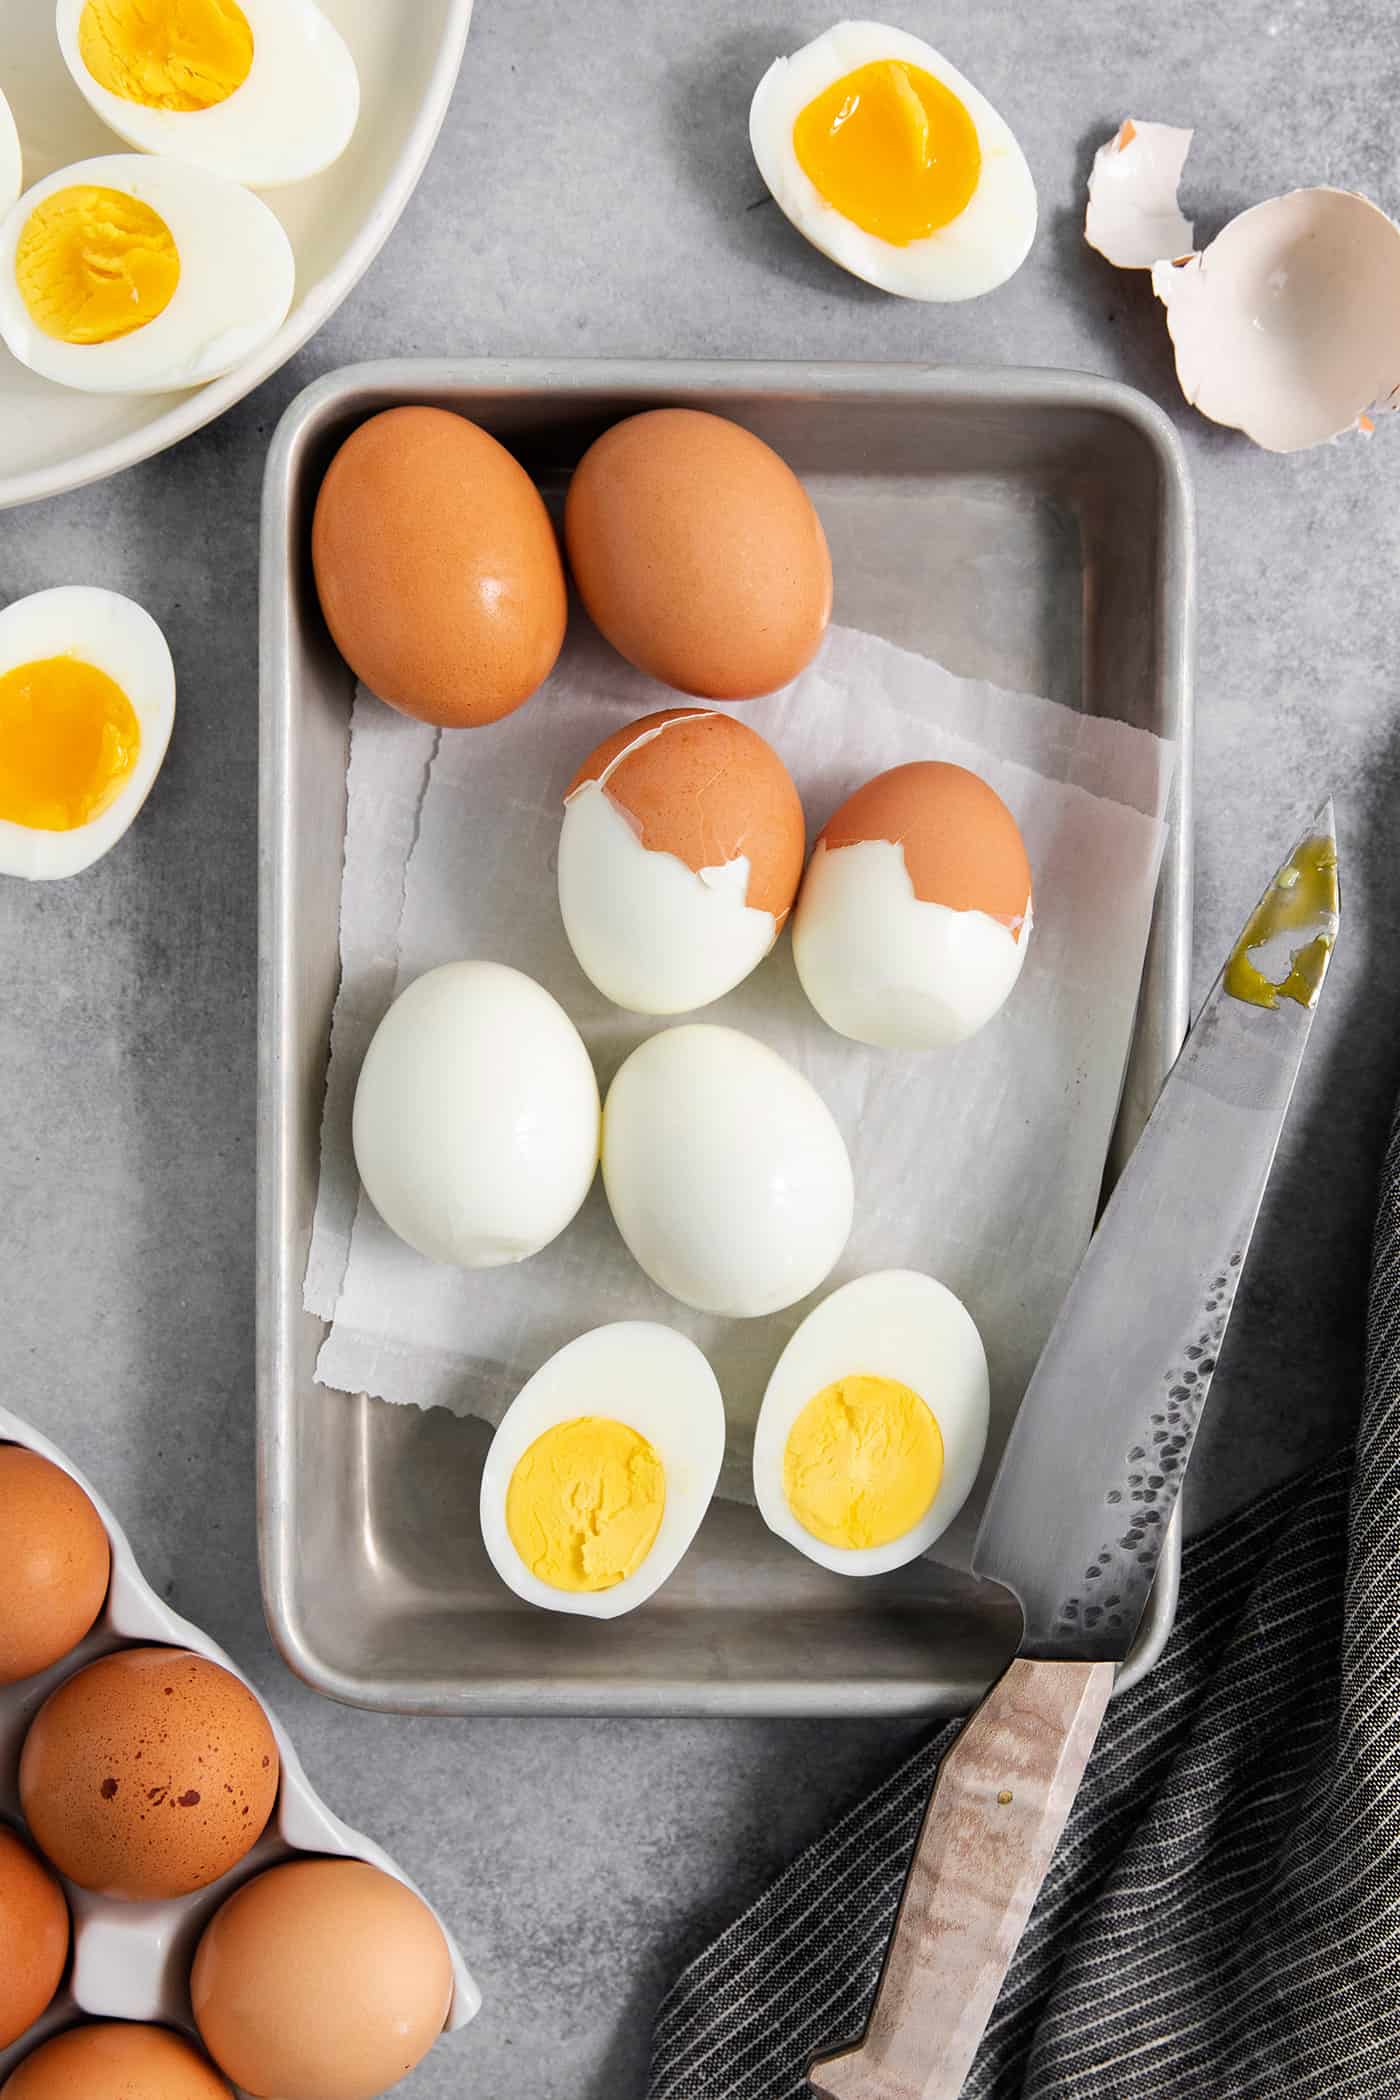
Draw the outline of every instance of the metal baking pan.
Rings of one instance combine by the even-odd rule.
[[[365,1707],[406,1712],[934,1716],[970,1707],[1014,1649],[1019,1619],[1009,1594],[925,1561],[875,1581],[847,1582],[783,1548],[748,1507],[716,1503],[683,1566],[639,1618],[605,1622],[533,1612],[498,1583],[479,1543],[475,1513],[485,1425],[324,1389],[312,1377],[323,1326],[301,1308],[315,1194],[329,1026],[338,973],[338,910],[351,678],[320,621],[309,565],[309,518],[322,474],[337,445],[364,416],[400,402],[431,402],[464,412],[504,440],[552,495],[595,434],[619,416],[662,403],[709,407],[747,424],[781,451],[811,488],[832,542],[840,619],[937,657],[955,670],[1129,720],[1177,739],[1182,754],[1131,1063],[1109,1167],[1110,1178],[1132,1144],[1184,1034],[1188,1018],[1193,524],[1186,467],[1168,419],[1132,390],[1084,375],[874,365],[448,361],[367,364],[322,378],[289,407],[270,449],[263,514],[259,1029],[258,1382],[261,1569],[269,1625],[290,1666],[323,1693]],[[1179,1554],[1175,1533],[1124,1681],[1150,1668],[1170,1630]]]

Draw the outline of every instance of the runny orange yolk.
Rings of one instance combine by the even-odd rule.
[[[794,124],[793,143],[799,164],[825,201],[863,231],[900,247],[926,237],[952,221],[965,209],[978,184],[982,156],[976,125],[962,101],[934,75],[898,59],[867,63],[835,81],[800,112]]]
[[[129,697],[108,674],[74,655],[35,660],[0,674],[0,819],[35,830],[64,831],[76,829],[96,818],[119,794],[138,760],[141,728]]]
[[[253,64],[254,42],[251,27],[236,0],[87,0],[79,22],[78,37],[81,60],[96,83],[121,99],[146,107],[178,113],[193,113],[225,102],[245,82]]]
[[[81,183],[52,192],[35,207],[21,231],[15,255],[15,279],[31,320],[49,337],[71,345],[101,344],[134,332],[157,318],[171,302],[180,279],[180,254],[167,224],[147,203],[125,192]]]

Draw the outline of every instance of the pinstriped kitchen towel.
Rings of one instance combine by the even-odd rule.
[[[1158,1670],[1114,1703],[1073,1814],[965,2089],[965,2100],[1379,2100],[1400,2093],[1400,1120],[1385,1161],[1374,1252],[1366,1390],[1356,1450],[1195,1541],[1184,1555],[1181,1613]],[[649,2100],[799,2100],[809,2057],[860,2032],[937,1762],[957,1724],[940,1732],[795,1864],[681,1975],[658,2015]]]

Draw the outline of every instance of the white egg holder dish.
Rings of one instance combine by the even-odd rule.
[[[165,1902],[124,1902],[83,1890],[58,1875],[72,1918],[72,1946],[64,1984],[41,2019],[7,2050],[0,2050],[0,2081],[45,2038],[82,2017],[160,2022],[196,2038],[187,1981],[197,1942],[207,1921],[241,1882],[300,1853],[364,1860],[412,1888],[407,1876],[383,1850],[335,1816],[312,1788],[285,1729],[257,1694],[276,1737],[281,1765],[279,1791],[269,1825],[248,1855],[218,1881],[189,1896]],[[22,1742],[34,1715],[52,1690],[87,1662],[129,1645],[158,1644],[193,1650],[248,1682],[228,1656],[198,1628],[177,1614],[156,1594],[141,1572],[129,1541],[104,1500],[54,1445],[0,1405],[0,1442],[24,1445],[69,1473],[91,1498],[111,1541],[112,1573],[105,1605],[93,1629],[75,1649],[48,1670],[15,1686],[0,1686],[0,1820],[24,1832],[16,1784]],[[481,1993],[443,1920],[455,1986],[445,2034],[461,2029],[480,2011]]]

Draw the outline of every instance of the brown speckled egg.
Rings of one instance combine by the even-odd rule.
[[[67,2030],[51,2038],[25,2058],[0,2089],[0,2100],[231,2100],[230,2089],[189,2042],[167,2029],[135,2022],[105,2021]]]
[[[746,700],[773,691],[795,678],[816,653],[830,616],[833,572],[820,520],[800,480],[772,449],[737,423],[700,411],[665,408],[631,417],[596,439],[577,467],[566,499],[565,540],[572,574],[586,610],[609,642],[637,667],[683,692],[714,700]]]
[[[69,1945],[69,1920],[65,1899],[55,1878],[16,1835],[0,1825],[0,2050],[11,2045],[36,2021],[52,2000],[62,1977]]]
[[[310,1859],[275,1866],[239,1888],[216,1913],[200,1940],[191,1976],[192,2005],[203,2042],[222,2069],[247,2092],[288,2100],[374,2100],[415,2068],[442,2030],[452,2005],[453,1979],[447,1941],[431,1912],[415,1893],[376,1867],[350,1859]]]
[[[374,415],[345,441],[330,465],[317,498],[312,535],[313,567],[322,610],[337,646],[358,678],[401,712],[443,727],[473,727],[496,721],[522,704],[548,676],[563,643],[567,606],[566,585],[554,529],[540,494],[520,464],[492,436],[460,415],[427,406],[406,406]]]
[[[104,1526],[87,1494],[65,1470],[20,1445],[0,1445],[0,1685],[11,1684],[45,1669],[68,1653],[87,1634],[102,1608],[110,1576],[110,1548]]]
[[[22,1810],[37,1845],[62,1872],[82,1887],[124,1900],[171,1898],[202,1888],[230,1869],[252,1847],[271,1815],[279,1780],[279,1757],[270,1725],[253,1694],[226,1669],[188,1651],[157,1646],[116,1651],[79,1671],[50,1695],[35,1717],[22,1748],[19,1779]]]

